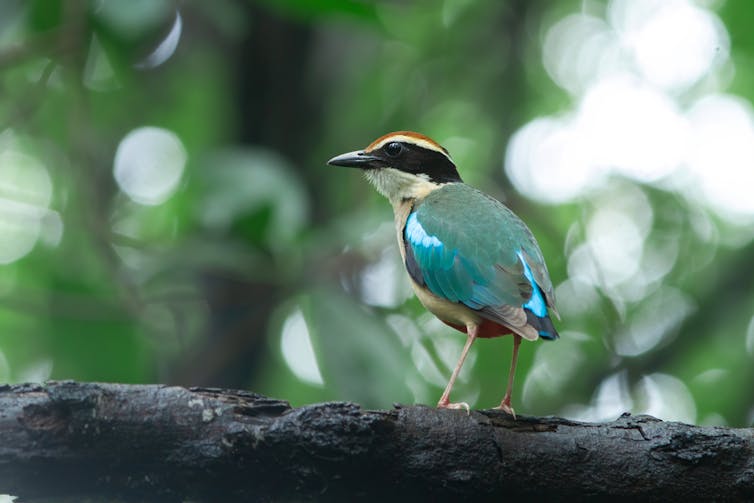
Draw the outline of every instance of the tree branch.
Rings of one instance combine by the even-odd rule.
[[[328,403],[292,408],[285,402],[242,391],[143,385],[54,382],[43,385],[0,386],[0,492],[21,496],[25,502],[48,497],[141,501],[276,501],[289,499],[352,500],[448,500],[520,498],[550,499],[670,501],[683,499],[754,500],[754,430],[700,427],[662,421],[646,416],[624,416],[609,424],[580,423],[558,418],[510,417],[499,411],[454,411],[414,406],[371,412],[349,403]]]

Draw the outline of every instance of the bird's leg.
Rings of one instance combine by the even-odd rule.
[[[521,336],[512,333],[514,340],[513,352],[511,364],[509,372],[506,394],[500,404],[497,408],[502,410],[516,418],[515,412],[511,405],[511,397],[517,361],[519,348],[521,341]]]
[[[461,355],[446,387],[437,405],[438,408],[461,409],[465,409],[469,413],[469,406],[466,402],[451,403],[449,400],[449,396],[456,379],[466,358],[472,344],[476,338],[478,333],[478,325],[474,323],[469,323],[466,328],[467,330],[467,340],[463,349]]]

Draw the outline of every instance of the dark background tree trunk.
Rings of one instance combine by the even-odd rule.
[[[500,500],[504,498],[667,501],[682,500],[754,500],[754,430],[701,427],[660,421],[648,416],[622,416],[613,422],[601,424],[580,423],[559,418],[512,417],[495,410],[464,412],[412,406],[370,412],[350,403],[323,403],[293,409],[285,402],[242,391],[143,385],[54,382],[43,385],[0,386],[0,492],[22,496],[23,502],[53,497],[138,501],[270,501],[311,499],[327,501],[350,500]]]

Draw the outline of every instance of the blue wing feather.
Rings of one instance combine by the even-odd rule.
[[[514,305],[525,309],[530,324],[535,327],[542,338],[556,338],[557,334],[549,318],[547,310],[547,301],[521,249],[515,251],[515,258],[520,261],[519,278],[495,264],[489,264],[482,260],[475,260],[455,246],[451,235],[444,236],[445,242],[438,236],[428,233],[420,222],[416,210],[408,216],[404,230],[404,236],[406,244],[406,262],[407,268],[413,279],[419,284],[425,286],[433,293],[452,302],[460,302],[472,309],[480,311],[487,308],[493,308],[505,305]],[[516,292],[515,297],[511,295],[511,291]]]
[[[536,284],[531,269],[520,251],[516,252],[524,266],[524,274],[526,278],[532,286],[532,294],[530,300],[522,305],[527,308],[535,314],[536,316],[541,317],[547,316],[547,307],[540,288]]]

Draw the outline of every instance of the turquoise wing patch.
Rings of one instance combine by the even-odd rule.
[[[492,264],[484,265],[471,259],[452,243],[444,242],[436,236],[428,234],[419,221],[416,213],[410,213],[404,231],[407,250],[407,268],[414,281],[428,288],[433,294],[453,302],[460,302],[473,309],[480,310],[486,307],[514,303],[515,299],[505,299],[504,291],[497,284],[503,271]]]
[[[432,192],[414,207],[407,219],[403,232],[407,270],[414,281],[434,294],[451,302],[461,303],[479,312],[483,317],[511,326],[521,327],[527,325],[535,329],[541,338],[556,339],[558,335],[549,318],[548,309],[554,305],[553,288],[541,253],[534,237],[524,223],[499,201],[463,184],[449,184]]]
[[[472,298],[472,285],[473,279],[470,274],[469,268],[465,266],[457,250],[451,246],[447,246],[435,236],[429,235],[420,224],[415,213],[411,213],[405,227],[404,236],[410,253],[408,263],[409,273],[416,282],[427,287],[433,293],[452,302],[465,302]]]

